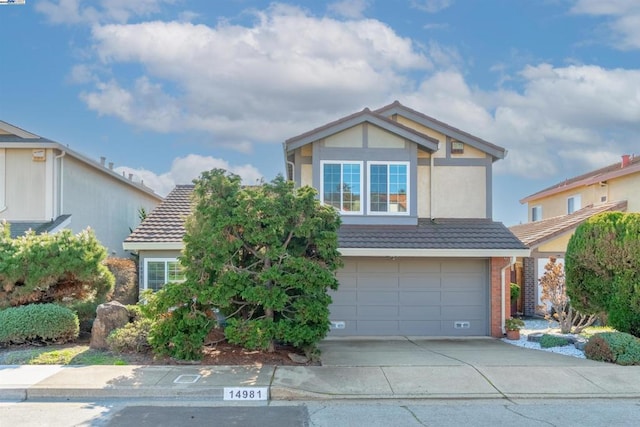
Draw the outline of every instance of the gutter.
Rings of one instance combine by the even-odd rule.
[[[505,273],[506,269],[510,269],[514,265],[516,261],[516,256],[511,256],[509,262],[506,266],[501,269],[501,329],[503,334],[506,334],[505,325],[506,316],[505,309],[505,305],[504,303],[506,295],[506,286]]]

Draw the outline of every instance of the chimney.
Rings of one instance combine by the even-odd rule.
[[[129,173],[128,175],[130,182],[133,178],[133,173]]]
[[[112,170],[113,170],[114,163],[113,162],[109,162],[109,169]]]
[[[622,168],[627,167],[630,163],[631,158],[629,154],[624,154],[626,155],[622,155],[621,169]]]
[[[100,164],[103,166],[105,166],[106,158],[107,157],[101,156],[100,159]]]

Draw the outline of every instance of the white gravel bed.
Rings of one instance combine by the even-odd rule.
[[[522,337],[518,340],[509,340],[503,337],[502,341],[512,345],[555,353],[580,358],[585,358],[584,352],[575,348],[575,346],[571,344],[566,346],[547,348],[541,348],[540,344],[536,342],[530,342],[527,340],[527,336],[532,333],[559,333],[558,323],[554,321],[549,321],[541,319],[536,319],[534,320],[525,320],[525,325],[520,331]]]

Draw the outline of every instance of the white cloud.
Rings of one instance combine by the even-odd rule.
[[[577,0],[571,9],[571,12],[577,14],[585,14],[595,16],[605,16],[611,18],[607,26],[612,35],[612,42],[615,47],[624,50],[640,49],[640,2],[633,0]]]
[[[212,157],[193,154],[186,155],[188,156],[175,158],[168,172],[157,174],[151,171],[141,168],[135,168],[124,166],[113,169],[119,173],[124,173],[127,178],[129,174],[134,174],[133,180],[137,182],[142,181],[146,186],[151,188],[157,193],[163,196],[167,195],[177,184],[191,184],[193,180],[199,177],[201,173],[216,168],[224,169],[238,175],[242,178],[242,182],[247,185],[254,185],[262,180],[263,176],[257,168],[250,164],[238,165],[231,165],[225,160]]]
[[[368,8],[370,4],[370,0],[341,0],[328,5],[328,10],[340,16],[354,19],[363,17],[364,11]]]
[[[365,106],[377,105],[415,85],[406,74],[416,70],[427,71],[433,64],[409,39],[398,36],[390,27],[376,20],[342,21],[330,18],[316,18],[293,6],[275,5],[266,11],[255,13],[256,21],[251,27],[221,23],[214,27],[181,22],[148,22],[132,25],[106,25],[93,27],[94,49],[103,66],[116,68],[121,64],[138,64],[144,68],[146,74],[132,81],[107,75],[96,87],[83,91],[82,98],[90,108],[101,114],[112,115],[137,126],[158,131],[203,131],[212,135],[217,143],[232,146],[250,141],[279,141]],[[446,57],[446,50],[433,50],[439,61]]]
[[[440,11],[449,7],[453,4],[454,0],[411,0],[411,5],[415,8],[430,13],[435,13]]]
[[[57,24],[94,24],[102,22],[115,22],[124,23],[129,21],[132,17],[139,16],[148,16],[158,12],[164,4],[172,4],[177,0],[91,0],[87,1],[75,0],[43,0],[35,3],[35,9],[46,16],[50,22]]]

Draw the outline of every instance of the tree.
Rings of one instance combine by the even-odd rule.
[[[0,226],[0,308],[35,303],[57,302],[69,305],[90,301],[104,301],[109,293],[113,291],[114,277],[103,263],[107,255],[107,251],[99,242],[92,231],[88,229],[76,235],[72,234],[70,230],[63,230],[57,233],[37,235],[31,231],[22,236],[11,239],[9,223],[3,222]]]
[[[200,301],[207,301],[226,317],[225,335],[229,341],[251,349],[274,350],[275,340],[310,351],[329,331],[329,306],[331,299],[327,291],[339,287],[334,273],[342,263],[337,248],[337,233],[340,223],[339,215],[333,207],[320,205],[315,190],[309,187],[296,188],[280,176],[270,183],[251,187],[242,187],[239,177],[219,169],[203,173],[195,183],[193,212],[186,222],[185,248],[181,261],[186,270],[186,281]]]
[[[553,256],[545,266],[545,272],[540,280],[541,290],[541,301],[549,303],[553,312],[552,316],[558,321],[562,333],[580,333],[584,328],[593,324],[597,318],[596,314],[585,315],[574,310],[567,295],[566,290],[565,275],[564,266],[557,261]]]
[[[640,214],[634,213],[608,212],[593,216],[577,228],[567,247],[566,257],[567,291],[575,307],[590,312],[606,312],[609,324],[619,330],[639,336],[640,330]]]

